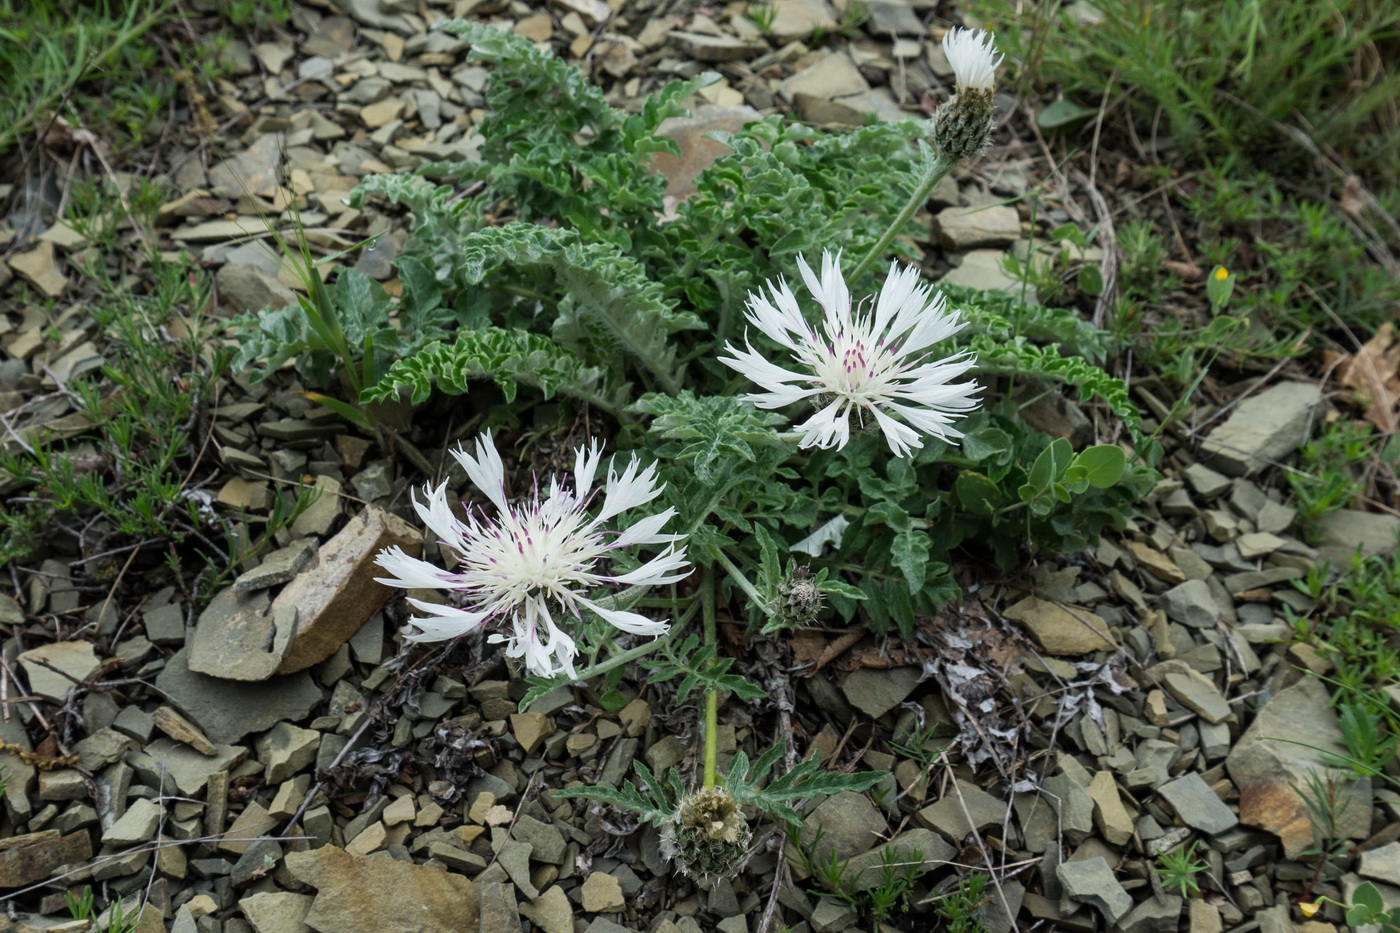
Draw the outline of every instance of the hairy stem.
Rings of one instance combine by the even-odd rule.
[[[706,692],[703,761],[703,789],[712,789],[716,784],[717,757],[718,691],[711,689]],[[703,637],[704,645],[713,645],[717,642],[714,582],[712,570],[705,568],[701,586]]]
[[[877,242],[847,277],[847,282],[854,282],[877,261],[881,258],[890,244],[918,210],[926,203],[932,191],[952,169],[955,163],[941,154],[932,157],[908,201]]]
[[[739,567],[732,562],[724,553],[715,549],[712,553],[716,560],[725,570],[729,576],[745,593],[759,608],[767,608],[767,602]]]

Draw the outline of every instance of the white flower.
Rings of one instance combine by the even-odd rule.
[[[532,495],[513,504],[506,499],[502,462],[488,433],[477,440],[475,457],[462,448],[452,452],[474,484],[489,498],[496,514],[489,518],[483,508],[459,521],[448,505],[445,482],[435,489],[427,487],[427,502],[413,501],[420,517],[454,555],[459,568],[453,573],[412,557],[396,546],[382,550],[375,561],[393,576],[375,579],[392,587],[448,589],[460,595],[462,609],[409,598],[410,605],[427,615],[409,620],[419,630],[407,636],[412,641],[440,641],[498,623],[510,625],[509,634],[492,634],[490,642],[507,644],[506,656],[522,658],[529,672],[549,677],[564,671],[574,678],[575,642],[557,623],[563,614],[578,618],[585,607],[625,633],[663,635],[669,625],[629,611],[606,608],[587,598],[586,591],[601,584],[648,585],[675,582],[689,575],[684,549],[674,545],[685,536],[660,532],[675,512],[672,508],[638,521],[621,533],[602,528],[609,518],[653,500],[665,486],[657,484],[654,465],[641,470],[635,456],[620,476],[610,469],[598,513],[590,519],[587,510],[594,497],[593,484],[602,457],[597,443],[577,450],[572,484],[553,476],[545,496],[537,486]],[[660,554],[631,572],[609,576],[593,569],[610,552],[634,545],[666,545]]]
[[[976,360],[964,353],[943,359],[931,359],[929,347],[962,329],[959,312],[946,312],[944,298],[920,282],[917,269],[892,264],[886,282],[874,302],[873,312],[853,313],[850,296],[835,257],[824,251],[820,280],[799,256],[801,276],[825,313],[820,334],[805,319],[787,282],[768,283],[772,301],[760,291],[748,295],[747,321],[791,352],[800,371],[787,371],[756,352],[746,338],[747,351],[725,345],[731,356],[719,359],[768,391],[743,397],[761,408],[774,409],[808,398],[823,406],[796,429],[802,433],[799,447],[841,448],[849,441],[853,414],[864,427],[870,419],[881,429],[896,457],[922,446],[921,432],[947,441],[963,435],[949,425],[978,405],[972,395],[981,389],[975,382],[950,383],[973,366]]]
[[[994,36],[980,30],[954,28],[945,34],[942,45],[946,57],[954,72],[957,89],[978,89],[991,92],[995,83],[995,71],[1003,59],[993,44]]]

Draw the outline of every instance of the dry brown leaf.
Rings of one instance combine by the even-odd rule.
[[[1367,194],[1358,177],[1354,175],[1346,176],[1340,200],[1340,205],[1342,210],[1353,217],[1358,218],[1363,217],[1366,213],[1370,204]]]
[[[1395,335],[1392,322],[1385,322],[1368,342],[1337,370],[1340,383],[1350,389],[1358,402],[1366,406],[1365,417],[1385,435],[1397,433],[1397,404],[1400,400],[1400,344]]]

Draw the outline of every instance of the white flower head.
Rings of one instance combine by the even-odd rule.
[[[995,73],[1002,60],[1002,55],[997,53],[994,43],[994,36],[981,30],[953,28],[945,35],[942,44],[945,55],[954,72],[957,90],[972,89],[991,91],[995,84]]]
[[[824,312],[820,331],[806,321],[786,280],[768,284],[771,299],[760,291],[748,295],[747,320],[770,338],[791,351],[797,370],[783,369],[755,351],[746,338],[746,351],[727,344],[721,361],[768,391],[743,397],[760,408],[773,409],[811,398],[820,409],[796,428],[802,433],[799,447],[842,448],[850,438],[852,416],[860,427],[879,427],[896,457],[922,446],[921,433],[948,441],[963,435],[950,425],[979,404],[972,396],[981,389],[975,382],[951,382],[976,364],[966,352],[941,359],[932,356],[931,347],[965,327],[957,311],[947,312],[944,297],[920,282],[917,269],[892,264],[884,286],[865,310],[854,309],[836,257],[824,251],[820,279],[799,256],[801,277]]]
[[[574,678],[575,642],[558,624],[567,616],[578,618],[586,608],[622,631],[642,635],[663,635],[669,624],[627,611],[607,608],[587,598],[588,590],[605,584],[648,585],[676,582],[689,574],[684,548],[675,546],[684,536],[660,531],[676,511],[670,508],[638,521],[621,533],[603,528],[610,518],[654,499],[662,490],[653,465],[641,470],[635,456],[620,475],[610,468],[601,503],[591,518],[588,510],[595,497],[594,482],[602,456],[597,442],[577,450],[572,482],[553,477],[544,493],[537,483],[532,495],[512,503],[506,497],[502,463],[489,433],[477,439],[475,456],[461,448],[452,452],[475,486],[491,501],[493,517],[480,507],[463,522],[450,511],[445,484],[426,488],[427,502],[413,501],[419,515],[459,564],[455,572],[412,557],[396,546],[382,550],[375,561],[392,575],[375,579],[393,587],[446,589],[459,595],[461,609],[409,598],[410,605],[427,615],[410,619],[417,631],[405,636],[411,641],[440,641],[498,624],[509,629],[489,636],[492,643],[506,643],[506,656],[522,658],[529,672],[547,677],[563,672]],[[614,575],[603,573],[598,565],[614,551],[640,545],[665,545],[660,554],[630,572]]]

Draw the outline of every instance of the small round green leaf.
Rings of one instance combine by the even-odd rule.
[[[1100,489],[1109,488],[1120,480],[1126,468],[1126,457],[1124,451],[1116,445],[1096,445],[1079,453],[1076,458],[1076,464],[1085,468],[1084,478],[1093,486]]]

